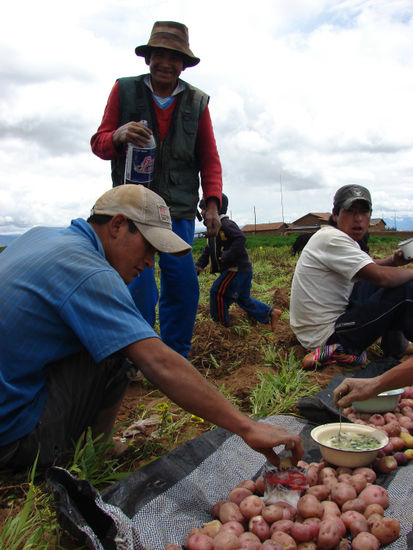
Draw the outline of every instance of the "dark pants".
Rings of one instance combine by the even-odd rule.
[[[360,281],[355,284],[346,312],[337,319],[335,326],[335,331],[329,339],[327,344],[340,343],[346,352],[352,354],[358,354],[366,349],[380,337],[382,337],[382,347],[385,354],[400,357],[406,348],[408,341],[413,339],[413,282],[409,282],[394,288],[376,287],[367,281]]]
[[[131,365],[121,356],[114,356],[96,364],[88,353],[84,351],[50,364],[45,405],[38,423],[34,430],[17,441],[0,448],[0,467],[9,466],[16,468],[31,466],[39,452],[38,465],[42,467],[50,465],[59,460],[65,451],[71,448],[87,428],[93,424],[99,412],[112,407],[121,399],[129,383],[129,372]]]
[[[249,271],[247,272],[240,272],[225,270],[220,275],[214,282],[210,290],[210,314],[214,321],[221,322],[224,326],[229,326],[229,308],[235,302],[250,316],[256,320],[264,324],[268,324],[270,319],[271,307],[250,296],[251,286],[253,273]]]

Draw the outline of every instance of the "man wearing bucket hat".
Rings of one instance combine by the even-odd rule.
[[[208,236],[213,237],[217,234],[219,227],[218,209],[220,205],[222,186],[221,168],[208,107],[209,96],[179,78],[182,71],[199,63],[200,59],[193,54],[189,47],[187,26],[171,21],[159,21],[154,24],[149,42],[134,49],[137,56],[144,57],[151,73],[138,76],[118,79],[111,92],[100,127],[91,139],[92,151],[102,159],[111,160],[113,186],[121,185],[124,181],[126,147],[128,143],[144,147],[151,135],[155,137],[156,147],[153,180],[148,186],[163,197],[170,209],[174,231],[189,243],[193,242],[198,200],[199,176],[207,207],[205,217]],[[199,296],[199,287],[192,256],[177,259],[161,253],[159,261],[161,273],[161,290],[159,304],[159,321],[162,340],[179,353],[186,357],[189,353]],[[153,326],[155,322],[155,308],[158,296],[153,270],[147,270],[129,286],[135,302],[147,321]],[[148,121],[148,127],[141,124],[141,120]]]
[[[136,309],[126,284],[147,267],[152,267],[155,250],[181,257],[192,248],[172,231],[169,210],[162,198],[143,186],[125,185],[108,191],[97,200],[87,221],[75,219],[68,228],[34,228],[15,240],[0,256],[0,467],[24,467],[32,465],[39,450],[38,465],[45,466],[59,459],[91,425],[94,438],[102,433],[107,439],[112,432],[122,397],[137,366],[150,381],[179,405],[197,415],[238,434],[253,448],[277,463],[278,459],[272,448],[282,444],[291,450],[296,460],[303,454],[300,439],[280,427],[255,422],[242,414],[208,383],[188,361],[165,345]]]
[[[408,339],[413,339],[413,268],[398,269],[411,261],[403,259],[402,250],[396,250],[390,257],[373,260],[358,244],[368,230],[372,208],[371,196],[369,190],[359,185],[345,185],[335,193],[332,215],[328,226],[322,228],[314,234],[305,247],[296,266],[291,289],[290,312],[290,325],[302,346],[312,351],[303,359],[303,367],[308,368],[324,363],[336,361],[352,365],[363,364],[366,360],[365,350],[379,338],[385,354],[400,357],[410,348]]]

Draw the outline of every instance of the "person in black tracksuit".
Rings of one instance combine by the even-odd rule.
[[[253,272],[252,265],[245,246],[246,237],[242,231],[235,222],[231,220],[227,214],[228,202],[228,197],[222,193],[222,205],[219,212],[220,216],[221,226],[217,237],[207,239],[208,243],[195,265],[196,270],[198,274],[211,262],[211,273],[221,273],[210,289],[210,313],[213,320],[221,323],[225,326],[229,326],[229,308],[234,302],[247,312],[249,316],[264,324],[270,324],[272,329],[274,330],[281,311],[265,304],[254,298],[250,295]],[[203,215],[205,210],[205,204],[202,199],[200,203],[201,214]]]

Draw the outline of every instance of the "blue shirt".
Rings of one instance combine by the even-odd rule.
[[[86,348],[97,363],[132,342],[158,336],[141,316],[132,299],[126,284],[106,260],[102,244],[91,226],[83,219],[77,219],[66,229],[40,227],[34,228],[17,239],[0,254],[0,446],[16,440],[33,430],[41,415],[45,401],[48,364]]]

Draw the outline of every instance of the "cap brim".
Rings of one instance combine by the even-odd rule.
[[[366,202],[369,207],[371,210],[371,204],[369,200],[365,198],[361,197],[352,197],[348,199],[347,199],[343,202],[342,207],[344,210],[348,210],[352,205],[354,202],[361,201]]]
[[[137,227],[146,240],[158,251],[167,253],[177,257],[184,256],[190,253],[192,249],[190,245],[171,230],[166,228],[161,228],[143,224],[138,222],[134,222]]]

